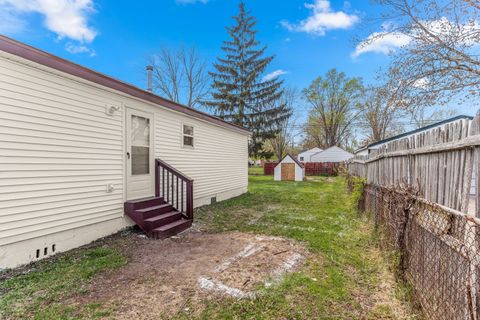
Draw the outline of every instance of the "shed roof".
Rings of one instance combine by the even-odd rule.
[[[242,127],[225,121],[219,118],[166,99],[146,90],[137,87],[80,65],[59,57],[33,47],[2,35],[0,35],[0,50],[57,70],[92,82],[112,89],[117,90],[129,95],[158,105],[223,127],[235,131],[246,134],[250,133],[248,130]]]
[[[323,151],[323,149],[316,147],[313,148],[301,151],[299,154],[308,153],[306,152],[311,153],[317,153]]]
[[[279,165],[285,158],[289,157],[298,165],[302,168],[304,168],[304,166],[301,162],[296,159],[296,157],[293,157],[291,154],[287,153],[277,164],[275,167]]]

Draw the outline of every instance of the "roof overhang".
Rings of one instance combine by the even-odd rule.
[[[196,118],[240,133],[249,135],[250,131],[242,127],[227,122],[219,118],[197,110],[188,107],[161,97],[149,91],[141,89],[125,82],[118,80],[93,70],[38,49],[4,36],[0,34],[0,50],[42,65],[94,83],[152,103]]]
[[[277,164],[275,167],[279,165],[286,157],[290,157],[294,162],[302,168],[304,168],[304,164],[297,160],[295,156],[294,158],[291,154],[287,153]]]

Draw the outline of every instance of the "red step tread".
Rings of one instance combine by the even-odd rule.
[[[146,222],[154,222],[158,220],[160,220],[173,216],[177,215],[181,217],[181,216],[180,212],[176,211],[171,211],[169,212],[143,220]]]
[[[165,239],[169,237],[173,236],[191,227],[192,223],[192,220],[187,220],[182,218],[182,219],[176,221],[158,228],[154,229],[151,234],[152,237],[158,239]]]
[[[144,213],[155,210],[165,208],[169,206],[170,206],[174,207],[170,204],[166,203],[160,205],[148,207],[135,210],[138,212]]]
[[[175,210],[176,211],[171,211],[164,214],[161,214],[150,218],[145,220],[144,221],[145,228],[147,232],[158,227],[168,224],[177,220],[181,219],[182,217],[181,213]]]
[[[183,218],[178,220],[160,227],[153,229],[152,232],[164,232],[174,228],[181,225],[191,223],[191,220],[183,219]]]

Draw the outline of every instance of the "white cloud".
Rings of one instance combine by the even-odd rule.
[[[353,14],[348,14],[342,11],[332,11],[331,5],[329,0],[316,0],[313,4],[309,3],[305,3],[305,7],[311,10],[311,15],[297,24],[293,24],[285,20],[281,21],[281,25],[290,31],[303,32],[320,36],[324,36],[327,30],[340,29],[347,29],[351,27],[361,19],[358,16]]]
[[[266,75],[262,78],[262,81],[269,81],[274,79],[280,76],[288,73],[287,71],[280,69],[278,70],[276,70]]]
[[[377,53],[388,54],[394,51],[399,48],[407,45],[411,42],[412,38],[408,35],[396,32],[389,32],[384,31],[380,32],[376,32],[371,34],[368,38],[357,45],[354,52],[352,53],[352,57],[356,58],[362,54],[369,52],[373,52]]]
[[[209,0],[176,0],[174,1],[178,4],[185,5],[199,3],[205,4],[209,2]]]
[[[394,26],[390,24],[382,24],[382,31],[370,34],[367,38],[357,45],[351,56],[355,58],[365,53],[371,52],[385,54],[391,53],[398,49],[408,45],[418,37],[421,37],[423,31],[419,28],[412,31],[408,34],[394,31]],[[480,25],[478,21],[472,21],[466,24],[460,25],[454,24],[445,17],[439,19],[430,21],[424,21],[422,24],[439,37],[448,42],[449,41],[449,36],[453,33],[458,35],[461,34],[462,41],[464,45],[473,46],[478,44],[476,36],[477,33],[480,29]]]
[[[89,26],[87,21],[89,14],[94,12],[92,0],[4,0],[0,0],[0,9],[14,11],[19,15],[27,13],[36,13],[43,16],[45,25],[47,29],[57,34],[59,38],[67,38],[87,43],[93,41],[97,34],[95,30]]]
[[[67,51],[73,54],[84,53],[89,54],[90,57],[94,57],[96,54],[95,50],[92,49],[84,45],[78,45],[71,42],[68,42],[65,46],[66,51]]]
[[[430,83],[429,79],[427,78],[422,78],[415,80],[415,82],[413,83],[413,87],[426,90],[428,87]]]
[[[86,43],[91,43],[97,35],[97,31],[89,25],[88,20],[89,16],[95,12],[92,0],[0,0],[0,32],[6,32],[11,33],[24,31],[24,26],[27,22],[26,17],[31,14],[37,14],[43,17],[43,22],[46,28],[57,35],[58,39],[69,39],[79,44],[67,43],[66,50],[72,53],[87,53],[94,56],[94,51],[85,46]]]

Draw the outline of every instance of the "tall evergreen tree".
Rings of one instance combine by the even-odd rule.
[[[238,15],[234,17],[234,25],[226,28],[231,39],[224,41],[221,48],[224,52],[224,57],[218,59],[214,65],[215,71],[210,73],[213,79],[212,84],[212,100],[204,103],[213,109],[216,115],[225,120],[249,129],[252,133],[249,145],[249,152],[251,156],[263,156],[262,145],[265,140],[274,137],[278,130],[279,124],[283,122],[291,115],[291,111],[286,104],[280,102],[283,93],[282,82],[278,78],[268,79],[263,79],[265,70],[274,57],[272,56],[265,57],[266,46],[261,46],[256,39],[256,20],[245,8],[245,4],[240,2]]]

